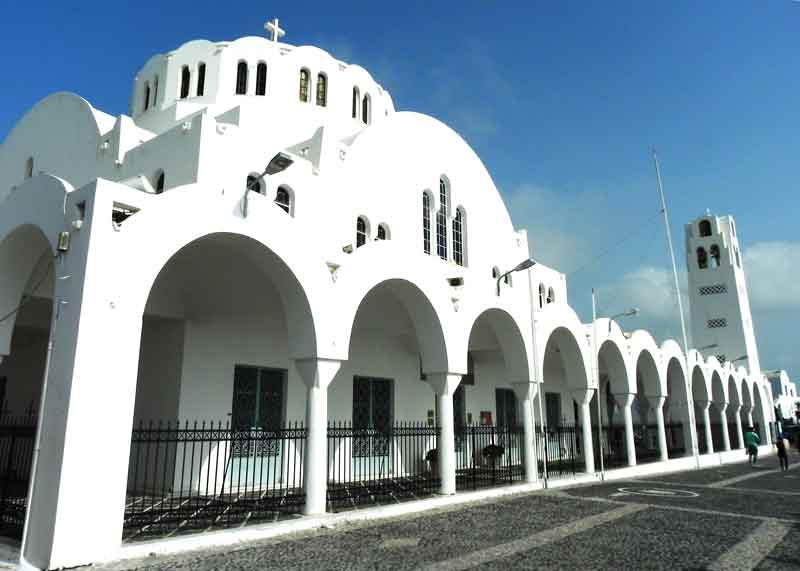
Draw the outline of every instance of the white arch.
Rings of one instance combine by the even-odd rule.
[[[571,339],[579,353],[580,363],[564,362],[565,369],[569,366],[568,376],[586,381],[575,388],[596,388],[590,372],[591,352],[585,326],[581,323],[577,315],[572,308],[565,304],[547,304],[544,309],[537,311],[537,320],[535,334],[536,352],[535,379],[544,380],[544,364],[547,346],[555,333],[562,335],[567,334],[566,339]]]

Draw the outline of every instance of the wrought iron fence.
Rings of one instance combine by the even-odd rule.
[[[233,429],[229,423],[216,422],[152,422],[139,424],[132,433],[123,539],[129,541],[273,520],[301,511],[305,496],[302,484],[306,431],[301,423],[292,423],[278,429]]]
[[[537,427],[537,450],[544,451],[547,461],[547,477],[551,479],[568,476],[574,476],[578,470],[582,469],[584,464],[581,454],[580,432],[573,423],[564,422],[555,426],[546,426],[544,431]],[[543,458],[540,454],[539,461],[539,472],[544,473]]]
[[[0,416],[0,535],[21,539],[23,531],[26,509],[28,486],[30,480],[37,423],[37,417],[33,415],[17,416]]]
[[[727,423],[729,438],[731,449],[736,449],[740,448],[738,436],[737,426],[735,422]]]
[[[604,469],[612,469],[622,467],[627,465],[627,454],[625,430],[624,426],[604,426],[600,432],[602,436],[603,465]],[[600,470],[600,447],[598,443],[598,428],[594,426],[592,431],[593,445],[593,449],[595,461],[595,468]]]
[[[472,490],[505,485],[524,480],[524,432],[522,426],[468,425],[457,427],[456,438],[460,443],[456,448],[456,484],[458,490]]]
[[[379,430],[372,428],[356,428],[349,420],[328,424],[328,477],[327,494],[328,506],[331,511],[340,511],[366,504],[378,504],[402,502],[433,494],[439,489],[440,483],[438,472],[438,451],[439,427],[422,422],[397,422]]]

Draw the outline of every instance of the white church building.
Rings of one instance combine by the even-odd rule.
[[[658,344],[646,330],[629,331],[612,319],[583,323],[568,303],[565,274],[533,262],[526,232],[515,229],[501,195],[480,159],[456,132],[429,115],[396,110],[390,95],[366,70],[313,47],[284,44],[276,20],[267,38],[190,42],[147,61],[133,80],[129,114],[112,117],[71,92],[50,94],[22,117],[0,146],[0,476],[0,533],[21,539],[24,560],[44,570],[114,559],[127,544],[276,520],[513,484],[537,485],[612,469],[695,467],[742,459],[742,427],[757,425],[767,453],[774,405],[760,367],[733,218],[704,215],[685,227],[694,349],[670,340]]]

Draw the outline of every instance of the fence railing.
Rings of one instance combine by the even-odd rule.
[[[525,479],[524,466],[524,432],[522,426],[468,425],[456,428],[456,482],[458,490],[472,490],[511,484]]]
[[[362,504],[378,504],[405,501],[433,494],[439,489],[438,452],[439,427],[422,422],[398,422],[380,429],[355,427],[348,420],[328,424],[328,477],[327,496],[329,508],[333,511],[338,511]]]
[[[580,430],[576,430],[575,424],[565,422],[555,426],[546,426],[544,431],[537,426],[537,448],[540,452],[539,461],[539,472],[544,473],[542,450],[546,456],[547,462],[547,478],[555,478],[567,476],[572,476],[578,471],[583,469],[584,463],[581,455]]]
[[[30,480],[37,423],[37,417],[33,415],[15,416],[0,416],[0,535],[21,539],[25,518],[28,488]]]
[[[130,540],[215,528],[222,528],[252,522],[278,519],[285,515],[301,511],[305,496],[302,485],[306,430],[301,423],[291,423],[277,429],[239,429],[223,422],[158,422],[138,425],[132,433],[123,539]]]

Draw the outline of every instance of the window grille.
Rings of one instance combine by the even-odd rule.
[[[356,248],[363,246],[366,242],[367,236],[367,227],[366,220],[362,217],[358,217],[357,221]]]
[[[246,61],[239,61],[237,68],[236,91],[234,92],[238,95],[243,95],[247,93],[248,70]]]
[[[206,64],[201,62],[198,66],[198,80],[196,92],[197,96],[204,96],[204,87],[206,71]]]
[[[715,284],[710,286],[700,286],[699,291],[700,295],[704,296],[707,295],[711,295],[722,294],[727,293],[727,288],[726,284]]]
[[[255,94],[258,96],[264,96],[266,92],[267,70],[267,66],[265,62],[260,62],[257,66],[256,87]]]
[[[319,106],[325,107],[327,103],[327,76],[321,73],[317,75],[316,98],[316,104]]]
[[[431,201],[429,193],[423,193],[423,249],[426,254],[431,254]]]
[[[711,319],[707,321],[707,328],[723,328],[727,327],[727,318],[714,318],[716,319]]]
[[[386,225],[382,224],[381,223],[378,227],[377,234],[377,240],[384,240],[388,239],[388,233]]]
[[[456,210],[456,214],[453,223],[453,258],[457,265],[465,266],[464,265],[463,226],[464,226],[463,215],[462,211],[460,208]]]
[[[303,68],[300,72],[299,99],[302,102],[309,102],[309,71]]]
[[[442,178],[440,178],[440,208],[437,213],[436,225],[437,235],[437,254],[441,259],[448,260],[447,237],[447,227],[446,222],[447,216],[448,194],[447,182]]]

